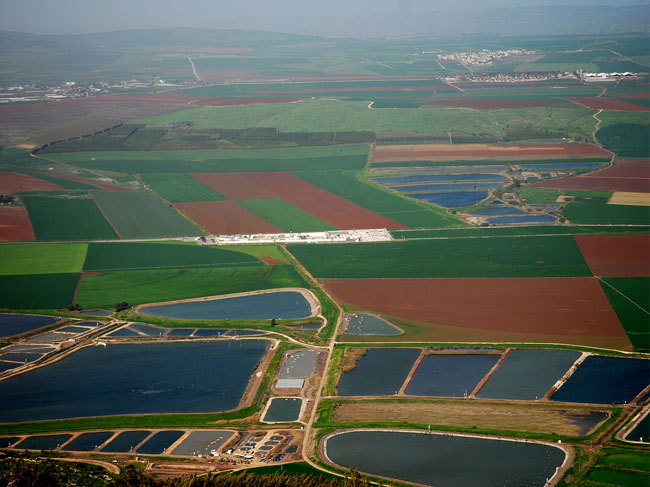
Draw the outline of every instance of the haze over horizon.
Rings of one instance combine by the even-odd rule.
[[[642,30],[650,15],[650,0],[599,1],[597,6],[589,0],[570,0],[569,5],[563,0],[458,0],[452,4],[438,0],[356,0],[352,2],[333,0],[326,2],[291,0],[241,0],[237,2],[194,0],[179,2],[168,0],[116,0],[110,3],[89,2],[82,0],[68,0],[63,4],[56,0],[1,0],[0,5],[0,30],[45,34],[81,34],[136,29],[171,28],[175,27],[258,30],[337,37],[407,37],[427,35],[472,34],[536,35],[540,33],[561,34]],[[567,14],[562,18],[554,14],[559,8]],[[491,11],[501,15],[489,15]]]

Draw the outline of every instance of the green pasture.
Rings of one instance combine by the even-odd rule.
[[[117,238],[116,234],[97,207],[92,199],[84,198],[63,198],[35,196],[25,196],[23,200],[28,212],[34,231],[37,240],[61,241],[113,239]]]
[[[197,128],[230,128],[273,127],[283,131],[327,132],[332,131],[405,131],[425,133],[446,133],[450,131],[483,136],[502,141],[506,128],[516,126],[529,127],[563,133],[570,137],[589,137],[595,126],[595,121],[591,116],[591,111],[584,107],[564,108],[541,107],[487,111],[480,111],[457,108],[441,108],[429,107],[416,110],[408,109],[371,109],[366,102],[342,102],[327,100],[309,100],[298,103],[211,107],[202,107],[144,119],[139,122],[151,125],[176,124],[189,121]]]
[[[461,221],[441,210],[427,208],[410,199],[389,192],[377,186],[366,183],[356,178],[354,173],[339,171],[328,171],[324,172],[302,172],[293,174],[308,182],[381,215],[391,219],[409,227],[442,227],[465,224]]]
[[[79,286],[77,301],[83,308],[110,307],[125,300],[129,305],[134,305],[215,295],[232,292],[263,278],[268,269],[266,265],[259,266],[229,267],[163,270],[127,271],[108,272],[101,274],[84,276]]]
[[[88,244],[10,244],[0,246],[0,275],[54,274],[79,273],[82,269],[88,248]]]
[[[650,279],[645,277],[631,278],[604,278],[600,280],[600,285],[636,350],[644,352],[650,352],[650,329],[648,325],[650,321]]]
[[[283,265],[290,263],[285,254],[279,250],[278,246],[271,244],[265,244],[263,245],[232,245],[220,246],[221,249],[243,253],[254,257],[261,260],[265,258],[274,260]]]
[[[642,471],[650,473],[650,461],[647,451],[609,448],[604,450],[605,451],[605,455],[599,459],[598,464],[604,466],[613,464],[620,468],[636,470]]]
[[[650,221],[650,208],[641,206],[614,205],[608,204],[584,202],[575,202],[567,205],[564,210],[564,214],[569,221],[575,224],[589,224],[622,225],[626,224],[635,225],[647,225]]]
[[[616,226],[583,226],[561,225],[538,225],[520,226],[477,227],[434,229],[392,230],[391,234],[395,240],[420,239],[433,239],[437,238],[456,239],[468,237],[485,238],[503,236],[531,236],[536,235],[540,236],[557,235],[592,234],[627,233],[648,233],[650,226],[642,227]]]
[[[598,467],[591,470],[587,475],[585,480],[592,482],[596,482],[596,484],[588,484],[592,485],[612,487],[647,487],[650,483],[650,474],[638,472]]]
[[[53,155],[52,159],[91,169],[100,169],[133,174],[137,173],[226,172],[287,171],[329,169],[361,169],[366,163],[368,148],[366,144],[317,147],[302,147],[248,150],[190,150],[145,152],[141,151],[127,152],[104,152],[65,153]]]
[[[286,232],[306,232],[332,230],[338,229],[330,224],[280,199],[263,199],[261,200],[255,200],[237,201],[238,204],[261,217],[275,226]]]
[[[509,237],[422,240],[410,240],[385,243],[372,243],[325,245],[288,245],[288,249],[315,277],[326,278],[423,278],[542,277],[569,277],[592,276],[572,236],[550,236],[544,237],[532,236],[515,238]]]
[[[271,289],[291,287],[309,288],[311,287],[296,270],[292,265],[274,265],[270,273],[259,280],[242,286],[231,292],[246,292]]]
[[[556,203],[558,196],[571,196],[585,198],[591,198],[608,199],[612,192],[604,191],[572,190],[564,189],[540,188],[536,187],[519,187],[516,191],[519,196],[529,204],[551,204]]]
[[[19,309],[48,309],[65,308],[72,302],[76,285],[79,277],[79,273],[61,273],[59,274],[6,275],[0,276],[0,308]]]
[[[169,174],[157,173],[146,173],[141,176],[142,180],[151,187],[152,190],[163,198],[172,203],[183,202],[217,201],[226,200],[223,196],[194,179],[191,175],[182,173]]]
[[[205,267],[225,267],[259,265],[262,263],[256,258],[246,254],[211,246],[202,246],[168,243],[139,243],[117,242],[115,243],[91,243],[88,247],[88,252],[83,267],[83,271],[124,270]]]
[[[634,125],[643,125],[648,124],[648,113],[642,112],[605,111],[604,111],[597,117],[602,121],[600,126],[600,130],[612,125],[620,123]]]
[[[200,235],[200,230],[192,223],[179,214],[176,210],[151,193],[139,192],[127,192],[95,191],[93,194],[98,205],[106,216],[111,222],[121,237],[126,239],[135,238],[152,238],[194,236]]]
[[[645,124],[615,123],[607,126],[598,130],[596,134],[597,139],[602,143],[605,148],[615,153],[621,157],[648,157],[650,154],[650,126],[648,123],[649,116],[646,112]]]

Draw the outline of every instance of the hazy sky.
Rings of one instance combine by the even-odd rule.
[[[65,33],[82,33],[141,28],[179,27],[228,28],[249,28],[271,30],[291,30],[293,18],[297,22],[305,18],[316,19],[321,18],[328,22],[335,22],[338,16],[349,18],[351,16],[362,18],[367,13],[384,14],[474,8],[561,5],[593,6],[598,5],[647,5],[650,0],[453,0],[359,0],[127,0],[0,0],[0,29],[44,34]]]

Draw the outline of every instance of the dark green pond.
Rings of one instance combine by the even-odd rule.
[[[393,431],[350,431],[325,439],[326,455],[332,462],[346,468],[355,468],[368,474],[437,487],[521,486],[544,486],[546,481],[564,461],[565,455],[563,450],[547,445],[468,437]]]

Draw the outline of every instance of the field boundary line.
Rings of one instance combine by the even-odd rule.
[[[598,277],[598,280],[602,283],[603,283],[615,291],[629,301],[634,305],[640,309],[645,313],[650,316],[650,312],[623,293],[610,284],[605,281],[600,277]]]

